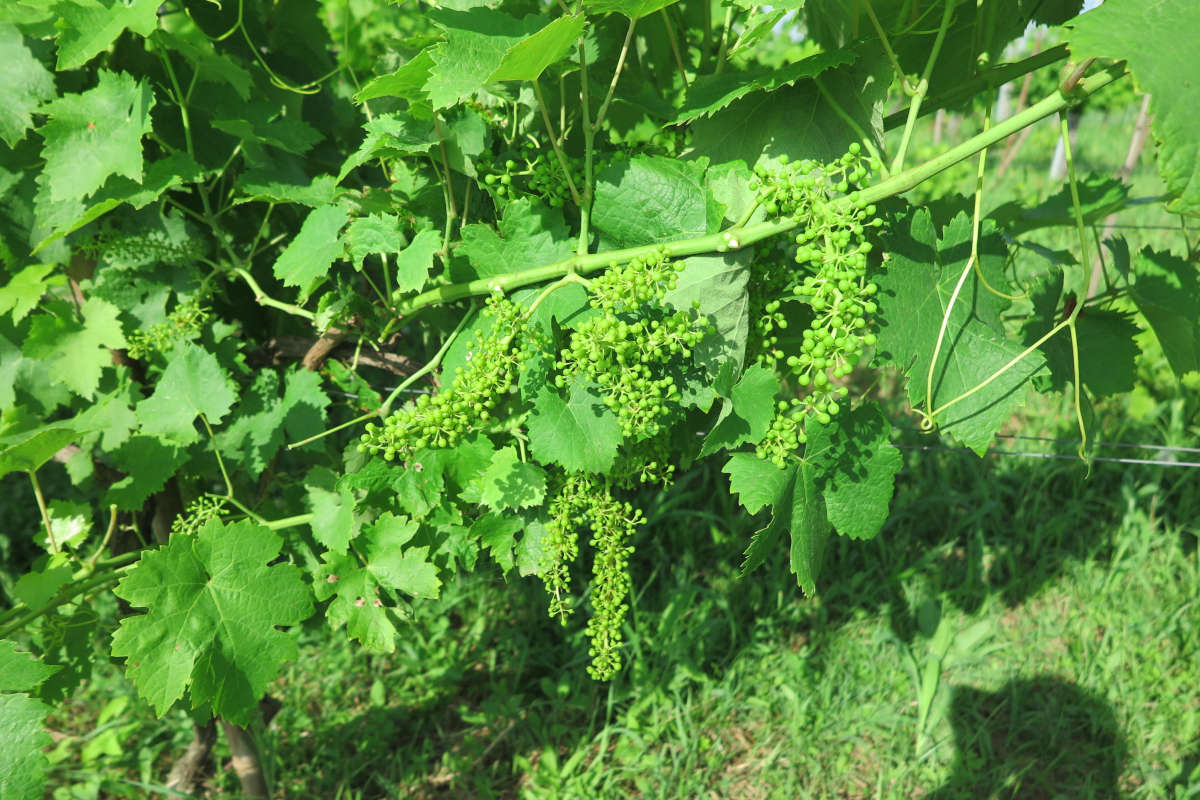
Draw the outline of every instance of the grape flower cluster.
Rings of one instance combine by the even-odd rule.
[[[569,612],[569,565],[578,555],[578,533],[585,526],[593,532],[590,543],[594,550],[591,596],[592,614],[586,626],[591,662],[587,670],[595,680],[610,680],[621,667],[620,649],[623,641],[621,626],[629,608],[628,598],[631,586],[628,565],[633,549],[628,542],[638,525],[644,521],[642,514],[629,503],[618,500],[611,494],[611,481],[584,473],[567,475],[549,508],[548,562],[542,574],[551,598],[549,613],[565,624]]]
[[[801,338],[800,352],[786,356],[787,375],[802,394],[779,402],[776,415],[765,437],[758,443],[758,455],[780,466],[806,440],[805,421],[810,417],[819,424],[828,424],[837,413],[849,390],[838,381],[847,377],[876,340],[871,321],[877,310],[877,285],[867,279],[867,268],[872,246],[865,236],[867,228],[881,225],[874,205],[863,202],[856,192],[880,166],[878,160],[865,158],[856,142],[843,156],[826,165],[809,160],[790,162],[782,158],[778,169],[756,168],[759,200],[769,214],[795,218],[803,222],[795,238],[795,267],[783,293],[810,306],[812,318]],[[759,336],[769,337],[786,324],[779,298],[765,304],[758,325]],[[763,350],[772,367],[783,355],[770,345]]]
[[[477,332],[468,350],[466,362],[455,374],[449,387],[434,395],[419,395],[415,401],[402,407],[378,425],[367,424],[359,445],[360,451],[382,455],[385,459],[406,458],[414,452],[428,447],[453,448],[466,436],[491,419],[491,412],[516,385],[520,358],[518,340],[527,320],[524,311],[497,290],[489,297],[483,313],[490,323]]]
[[[575,376],[597,383],[607,406],[617,415],[624,439],[635,441],[653,437],[663,429],[663,424],[682,396],[674,369],[691,361],[693,350],[711,330],[711,322],[688,311],[671,311],[663,304],[666,293],[675,287],[684,262],[668,260],[664,251],[659,249],[621,265],[612,264],[606,272],[591,281],[589,305],[598,312],[578,323],[556,365],[555,384],[561,389]]]
[[[139,360],[154,352],[167,352],[180,340],[189,340],[198,336],[210,316],[210,311],[196,299],[190,299],[181,303],[170,313],[165,321],[153,325],[143,330],[133,331],[127,338],[127,352],[130,357]]]

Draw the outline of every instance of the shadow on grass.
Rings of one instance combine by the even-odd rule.
[[[990,693],[967,687],[955,687],[950,711],[956,754],[952,775],[944,786],[927,796],[927,800],[968,800],[1008,797],[1036,800],[1070,797],[1092,800],[1115,800],[1119,797],[1118,782],[1125,756],[1124,742],[1110,706],[1103,700],[1073,684],[1050,676],[1027,680],[1015,680]]]

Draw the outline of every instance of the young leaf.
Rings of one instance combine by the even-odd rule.
[[[492,509],[497,511],[535,506],[541,503],[545,495],[545,475],[542,469],[536,465],[519,461],[516,449],[512,447],[505,447],[495,452],[489,467],[475,480],[480,493],[480,502]]]
[[[452,270],[453,280],[464,280],[489,277],[553,263],[569,258],[574,252],[574,246],[561,213],[524,198],[507,204],[503,217],[497,226],[499,234],[485,224],[471,224],[462,228],[459,252],[468,258],[474,270],[469,274],[462,270]]]
[[[104,496],[102,504],[115,504],[120,511],[140,510],[148,497],[162,489],[166,482],[188,458],[186,450],[157,436],[138,435],[129,439],[113,456],[116,466],[128,476],[111,486]]]
[[[774,398],[779,389],[779,382],[773,371],[756,364],[748,368],[733,388],[729,399],[725,402],[719,419],[703,442],[700,454],[702,458],[723,448],[731,449],[745,442],[757,443],[766,433],[774,416],[775,407]]]
[[[307,216],[299,232],[288,246],[280,255],[273,267],[274,274],[287,286],[294,286],[306,289],[325,276],[334,260],[342,256],[344,246],[338,234],[349,219],[346,209],[340,206],[328,205],[314,210]]]
[[[823,500],[820,496],[815,483],[815,472],[812,466],[801,461],[781,471],[784,477],[771,503],[773,509],[772,518],[768,526],[755,533],[740,571],[743,576],[759,566],[771,555],[784,531],[791,534],[790,565],[801,589],[810,597],[815,595],[816,585],[830,531]]]
[[[546,68],[565,57],[574,47],[585,26],[586,21],[583,13],[558,17],[540,30],[519,42],[506,52],[498,68],[490,75],[488,82],[515,80],[533,81],[537,79]]]
[[[203,413],[211,426],[217,424],[231,408],[236,396],[227,374],[212,354],[200,346],[189,342],[183,342],[174,347],[171,359],[158,382],[152,396],[138,404],[136,411],[143,434],[155,435],[183,445],[190,444],[200,438],[195,426],[196,417]]]
[[[435,254],[440,251],[442,244],[442,236],[435,231],[428,229],[419,232],[402,252],[396,257],[396,289],[401,292],[415,292],[423,288],[428,278]]]
[[[729,476],[731,493],[738,494],[741,505],[751,514],[756,514],[764,507],[773,503],[780,493],[789,477],[787,469],[781,469],[751,453],[734,453],[721,470]]]
[[[445,32],[446,40],[431,51],[432,61],[429,78],[423,88],[436,110],[456,104],[487,84],[500,66],[509,50],[537,28],[536,17],[527,18],[530,24],[498,11],[479,7],[468,11],[436,10],[429,15],[433,22]]]
[[[163,547],[144,551],[136,567],[124,577],[113,591],[133,606],[148,609],[145,614],[124,617],[112,640],[112,655],[127,659],[126,674],[160,716],[190,687],[191,705],[240,725],[251,724],[258,702],[283,662],[297,657],[296,640],[276,628],[298,624],[313,613],[312,597],[298,569],[290,564],[269,565],[279,555],[283,542],[279,535],[250,521],[226,526],[213,519],[196,534],[175,536]]]
[[[35,318],[24,346],[25,356],[51,363],[61,382],[81,397],[92,398],[99,383],[103,369],[113,363],[109,348],[124,348],[126,344],[118,317],[119,311],[115,306],[97,297],[90,297],[79,311],[84,320],[82,325],[69,316],[42,315]]]
[[[806,427],[807,441],[804,457],[813,467],[829,521],[839,534],[855,539],[871,539],[878,533],[887,517],[896,474],[902,465],[902,453],[889,443],[890,424],[878,406],[872,403],[838,415],[829,425],[820,425],[810,416]]]
[[[397,253],[405,246],[405,238],[401,232],[398,218],[394,215],[373,214],[354,219],[347,228],[344,236],[348,252],[356,270],[361,271],[365,257],[369,254],[390,255]]]

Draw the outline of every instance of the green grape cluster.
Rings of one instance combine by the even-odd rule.
[[[663,304],[666,293],[675,287],[682,262],[670,262],[660,249],[620,266],[616,265],[590,283],[590,306],[598,312],[579,323],[556,363],[555,385],[562,389],[575,375],[597,383],[607,406],[618,416],[624,438],[636,441],[657,435],[682,396],[674,368],[689,362],[694,348],[710,332],[711,322],[684,311],[669,311]]]
[[[556,155],[531,135],[515,142],[514,148],[501,158],[485,152],[477,163],[485,188],[496,196],[506,200],[525,194],[535,195],[554,208],[562,208],[571,197],[569,184]],[[577,188],[584,185],[584,163],[582,158],[563,154],[573,183]]]
[[[226,502],[225,498],[209,494],[205,494],[198,497],[189,503],[184,512],[176,516],[171,525],[169,536],[196,534],[209,520],[216,518],[224,507]]]
[[[491,413],[516,385],[520,360],[519,338],[527,320],[524,311],[498,291],[488,298],[484,313],[492,323],[476,334],[469,348],[465,365],[456,372],[449,387],[434,395],[421,395],[391,415],[379,425],[367,424],[359,445],[360,451],[381,455],[386,459],[406,458],[416,451],[427,447],[453,448],[466,436],[491,419]]]
[[[577,473],[566,476],[549,509],[548,563],[542,573],[550,598],[549,614],[564,623],[569,612],[569,565],[578,555],[578,531],[585,527],[592,531],[590,544],[594,550],[591,595],[592,614],[586,626],[591,662],[587,670],[595,680],[610,680],[621,667],[620,649],[623,641],[621,625],[629,609],[628,598],[632,586],[627,566],[634,549],[627,543],[645,517],[629,503],[617,500],[612,494],[612,481],[588,474]]]
[[[190,340],[199,334],[210,316],[210,310],[203,307],[198,299],[189,299],[176,307],[163,322],[155,324],[146,329],[132,332],[127,338],[127,351],[130,358],[141,359],[152,353],[169,351],[178,341]]]
[[[846,154],[828,165],[805,160],[789,165],[785,159],[778,170],[758,168],[759,199],[769,213],[794,217],[804,223],[795,238],[795,266],[783,294],[806,303],[812,311],[812,320],[802,334],[800,351],[783,359],[790,379],[804,394],[781,403],[767,435],[758,445],[758,455],[780,465],[805,442],[804,421],[811,416],[818,424],[828,424],[839,411],[849,390],[841,383],[861,360],[865,350],[877,343],[871,320],[876,312],[877,285],[867,279],[867,270],[872,246],[865,236],[868,228],[880,225],[875,206],[863,202],[855,192],[880,165],[877,160],[864,157],[858,144],[852,144]],[[782,357],[773,334],[786,326],[779,298],[764,304],[757,330],[765,340],[766,362],[775,367]]]

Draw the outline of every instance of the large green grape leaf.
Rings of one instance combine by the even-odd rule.
[[[435,108],[445,108],[456,104],[487,84],[498,80],[529,79],[566,53],[562,38],[584,25],[582,16],[563,17],[544,26],[541,17],[532,14],[522,20],[488,8],[474,8],[467,11],[438,10],[429,14],[433,22],[445,32],[445,41],[433,49],[429,78],[423,88]],[[547,28],[551,29],[534,45],[521,46]],[[554,58],[542,66],[541,56]]]
[[[231,408],[236,396],[227,374],[215,356],[200,346],[189,342],[182,342],[173,347],[171,360],[156,385],[153,395],[137,405],[136,413],[145,434],[156,435],[179,444],[190,444],[200,437],[194,424],[198,415],[203,414],[211,426],[217,424]]]
[[[123,618],[112,640],[112,655],[126,659],[126,674],[160,716],[189,689],[192,708],[203,708],[238,725],[248,725],[254,717],[259,700],[282,663],[297,656],[296,641],[277,627],[294,625],[306,619],[313,611],[311,594],[296,566],[284,563],[267,566],[278,557],[283,543],[280,535],[249,521],[226,526],[212,519],[197,534],[173,536],[166,546],[144,551],[136,567],[125,576],[113,591],[133,606],[147,609],[147,613]]]
[[[621,439],[621,428],[616,416],[605,404],[593,386],[581,380],[572,380],[565,399],[549,385],[543,385],[539,390],[528,424],[530,445],[539,461],[558,464],[570,471],[607,472],[614,462]]]
[[[1071,21],[1068,36],[1072,57],[1077,61],[1096,57],[1125,60],[1139,88],[1151,94],[1152,132],[1159,145],[1157,160],[1159,172],[1174,198],[1167,207],[1176,213],[1200,214],[1200,116],[1196,112],[1196,88],[1200,83],[1200,62],[1196,58],[1195,41],[1200,32],[1200,4],[1192,0],[1110,0],[1101,6]]]
[[[723,217],[723,210],[706,186],[704,179],[706,164],[663,157],[639,155],[628,161],[619,161],[597,174],[592,224],[618,246],[634,246],[690,238],[715,232]]]
[[[314,592],[318,601],[334,598],[326,610],[326,618],[335,629],[345,626],[349,635],[374,652],[389,653],[395,650],[396,629],[393,623],[391,593],[398,590],[417,597],[436,597],[440,586],[436,568],[427,559],[428,547],[405,547],[418,531],[418,525],[407,518],[386,512],[357,539],[355,550],[348,554],[326,553],[325,562],[315,575]]]
[[[461,232],[462,242],[457,251],[469,259],[472,271],[453,265],[450,276],[457,281],[494,276],[559,262],[574,254],[574,245],[560,211],[536,204],[527,198],[508,203],[497,227],[498,233],[487,225],[477,223],[464,226]]]
[[[55,86],[53,75],[34,56],[25,44],[19,28],[9,24],[0,24],[0,139],[13,148],[23,139],[32,122],[31,115],[40,103],[54,96]]]
[[[838,415],[829,425],[820,425],[810,416],[806,427],[807,439],[804,458],[818,473],[817,485],[823,497],[829,521],[839,534],[856,539],[871,539],[878,533],[887,517],[896,474],[902,465],[902,454],[889,442],[890,424],[877,405],[872,403]]]
[[[92,398],[100,381],[103,369],[113,363],[109,348],[124,348],[126,344],[118,317],[119,311],[114,305],[96,297],[89,297],[81,308],[82,324],[70,316],[41,315],[35,318],[24,346],[25,355],[52,364],[60,380],[72,391],[85,398]]]
[[[51,201],[77,200],[99,189],[110,175],[118,174],[137,182],[142,181],[143,159],[140,138],[151,131],[150,111],[154,104],[154,96],[149,86],[129,75],[99,70],[97,86],[82,93],[63,95],[38,109],[51,118],[38,130],[45,142],[42,154],[45,161],[44,176]]]
[[[128,29],[144,37],[148,36],[157,28],[159,0],[69,0],[56,6],[60,17],[58,41],[58,71],[70,70],[82,66],[94,56],[108,48],[124,30]]]
[[[933,403],[939,428],[980,454],[986,452],[995,434],[1023,401],[1029,379],[1044,368],[1044,358],[1036,350],[993,379],[1002,368],[1021,355],[1024,346],[998,331],[999,315],[1008,302],[986,289],[971,268],[953,306],[933,374]],[[887,241],[889,256],[884,273],[878,277],[880,315],[879,350],[882,357],[901,368],[907,377],[909,399],[914,408],[926,406],[927,379],[945,314],[970,255],[971,223],[962,213],[947,226],[939,240],[928,210],[919,209],[897,227]],[[1003,244],[994,234],[981,237],[979,266],[990,285],[1002,292],[1008,287],[1001,272]]]
[[[736,100],[754,92],[773,92],[785,86],[790,86],[800,79],[809,78],[831,68],[853,63],[857,55],[852,51],[843,49],[817,53],[778,69],[759,68],[741,71],[735,70],[699,77],[689,87],[683,107],[674,121],[675,125],[687,123],[699,117],[707,117],[724,108]]]
[[[1173,371],[1180,376],[1187,372],[1200,370],[1200,277],[1193,262],[1146,247],[1138,255],[1133,264],[1134,281],[1130,288],[1130,295],[1153,331]]]
[[[761,91],[744,96],[707,118],[694,120],[692,147],[697,154],[708,156],[714,164],[740,160],[752,166],[758,163],[774,164],[783,156],[793,159],[810,158],[821,161],[830,161],[844,154],[851,142],[861,141],[863,131],[878,143],[882,141],[882,106],[892,79],[891,68],[882,56],[861,56],[854,65],[826,70],[813,79],[805,79],[771,92]],[[837,102],[837,108],[822,93],[822,89]]]

